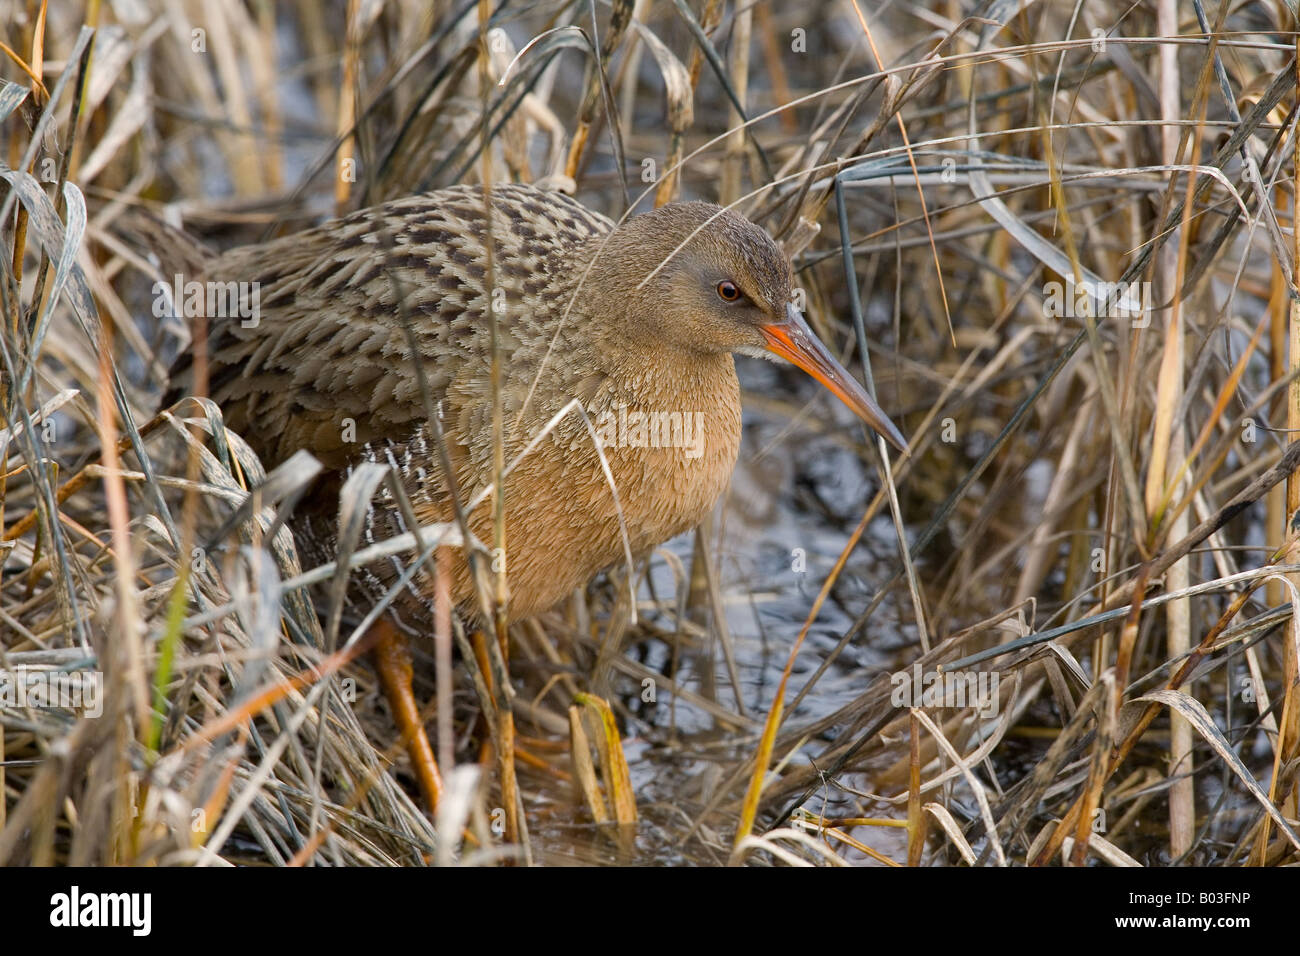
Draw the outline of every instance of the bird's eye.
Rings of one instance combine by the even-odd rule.
[[[742,298],[742,294],[734,282],[729,280],[725,280],[718,283],[716,289],[720,298],[727,302],[736,302]]]

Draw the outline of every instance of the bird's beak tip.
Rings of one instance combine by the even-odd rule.
[[[837,362],[825,346],[812,332],[797,309],[790,302],[787,306],[785,320],[760,327],[769,351],[791,362],[816,379],[842,401],[887,441],[902,453],[908,452],[908,444],[901,432],[853,376]]]

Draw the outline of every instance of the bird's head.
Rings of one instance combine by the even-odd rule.
[[[903,435],[851,374],[841,366],[810,329],[795,304],[791,265],[781,249],[766,231],[733,212],[706,202],[673,203],[629,220],[602,241],[586,282],[602,299],[598,306],[606,311],[615,303],[628,322],[623,329],[647,348],[672,348],[714,353],[732,353],[788,360],[815,378],[900,451],[907,448]]]

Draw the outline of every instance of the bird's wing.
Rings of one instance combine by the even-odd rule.
[[[304,448],[336,469],[355,461],[368,442],[406,440],[427,417],[409,341],[413,335],[433,402],[488,378],[488,311],[496,303],[503,333],[499,340],[506,357],[530,331],[528,303],[566,281],[563,251],[606,232],[613,224],[565,195],[509,184],[493,189],[491,285],[489,289],[488,225],[480,186],[455,187],[366,209],[293,236],[232,250],[216,259],[201,278],[210,284],[237,284],[241,314],[209,317],[209,389],[232,428],[244,435],[269,467]],[[172,396],[190,387],[189,369],[182,369]]]

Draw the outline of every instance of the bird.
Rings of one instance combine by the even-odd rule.
[[[209,396],[269,468],[304,448],[324,465],[324,483],[300,505],[293,526],[304,551],[323,560],[333,553],[338,488],[363,461],[392,468],[420,524],[455,520],[454,500],[479,502],[465,517],[474,539],[492,544],[496,517],[489,497],[500,461],[510,464],[504,487],[506,619],[515,622],[548,610],[600,573],[699,525],[725,490],[736,462],[741,438],[741,402],[734,355],[788,360],[814,377],[895,448],[907,450],[902,432],[814,334],[796,306],[792,263],[768,232],[732,210],[702,201],[673,202],[616,223],[562,191],[508,183],[454,186],[367,207],[292,235],[225,251],[200,266],[205,283],[239,283],[254,318],[208,318]],[[427,629],[434,591],[430,573],[422,570],[402,589],[391,610],[407,630]],[[411,531],[390,492],[382,491],[365,514],[364,544]],[[451,562],[449,593],[457,612],[472,620],[481,604],[464,550]],[[357,570],[355,589],[371,602],[391,587],[403,566],[393,557]],[[192,353],[177,359],[166,404],[194,386]],[[415,715],[407,672],[383,675],[390,699]],[[422,727],[408,727],[412,758],[430,756]],[[451,475],[435,445],[440,431]]]

